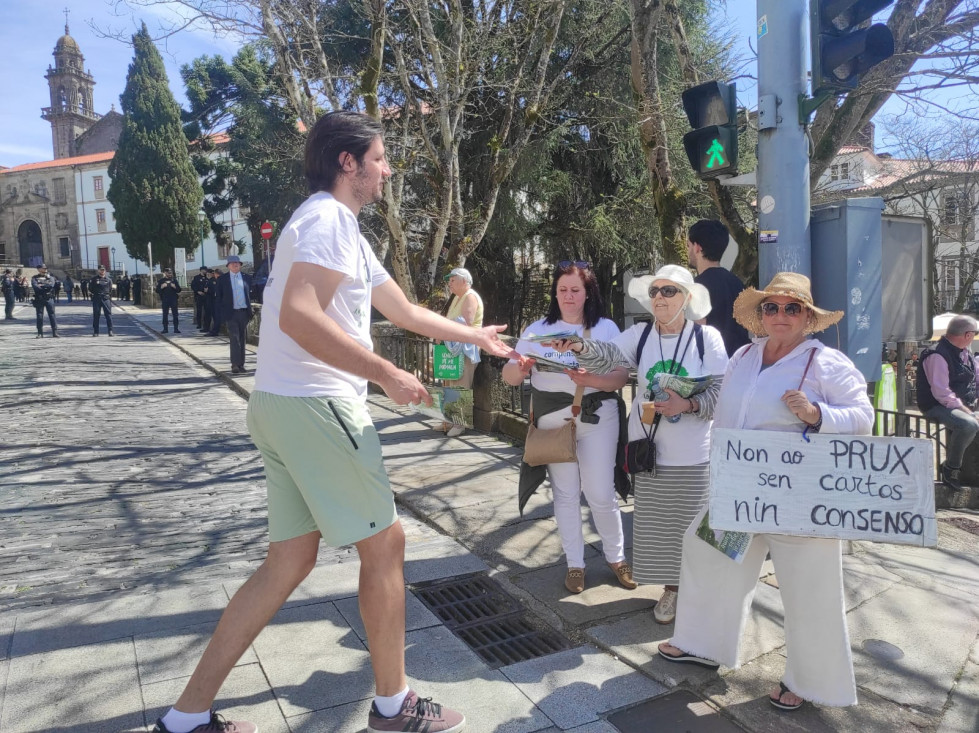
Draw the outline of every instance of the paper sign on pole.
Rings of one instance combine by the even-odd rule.
[[[709,513],[711,529],[844,539],[927,546],[938,544],[934,497],[934,444],[928,439],[812,434],[808,443],[800,433],[721,429],[714,429],[711,440]]]

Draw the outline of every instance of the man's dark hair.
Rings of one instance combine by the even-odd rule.
[[[358,167],[362,167],[364,157],[374,140],[383,135],[383,128],[380,122],[369,116],[358,112],[339,111],[326,114],[319,118],[308,135],[305,153],[305,173],[310,191],[314,193],[321,191],[332,191],[342,171],[340,157],[343,152],[351,154],[358,163]]]
[[[550,291],[550,302],[548,312],[545,318],[545,323],[549,325],[555,323],[562,318],[557,293],[558,281],[563,275],[576,274],[581,277],[586,296],[583,317],[585,328],[592,328],[597,324],[604,314],[604,305],[596,275],[590,266],[582,268],[572,261],[563,266],[557,265],[553,274]]]
[[[700,246],[706,259],[713,262],[719,261],[727,247],[729,239],[729,232],[720,221],[703,219],[697,222],[690,227],[688,234],[689,241]]]

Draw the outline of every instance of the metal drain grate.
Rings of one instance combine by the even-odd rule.
[[[522,661],[537,658],[572,647],[570,641],[550,628],[523,608],[518,600],[504,591],[496,582],[481,573],[437,581],[412,587],[413,592],[450,630],[473,650],[492,669]]]

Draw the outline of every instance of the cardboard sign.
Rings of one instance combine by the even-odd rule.
[[[464,368],[463,355],[453,356],[444,345],[440,344],[434,347],[433,354],[433,373],[435,378],[442,380],[457,380],[462,377]]]
[[[709,513],[711,529],[870,541],[932,547],[938,544],[934,497],[934,443],[929,440],[908,438],[810,434],[808,443],[800,433],[721,429],[714,429],[711,440]]]

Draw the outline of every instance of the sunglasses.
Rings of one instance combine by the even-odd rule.
[[[581,260],[562,260],[557,263],[557,267],[561,269],[566,269],[573,266],[579,269],[591,269],[591,263]]]
[[[662,294],[664,298],[671,298],[675,296],[680,292],[680,288],[672,285],[666,286],[650,286],[648,292],[650,299],[654,298],[658,293]]]
[[[777,303],[771,302],[766,302],[761,304],[760,308],[763,315],[771,317],[777,315],[781,309],[788,316],[794,317],[799,315],[803,312],[804,307],[801,303],[795,302],[788,303],[783,306]]]

